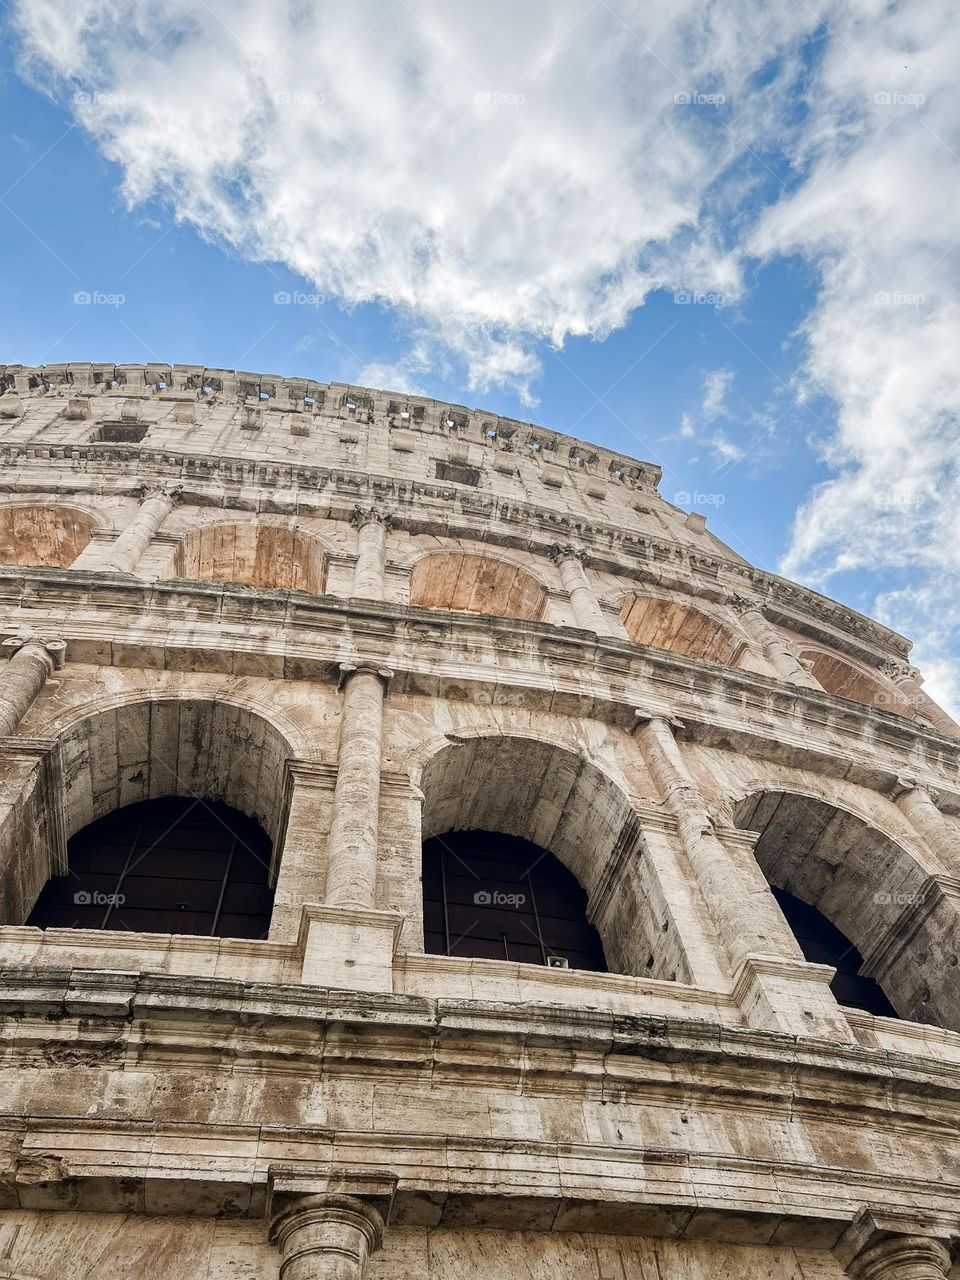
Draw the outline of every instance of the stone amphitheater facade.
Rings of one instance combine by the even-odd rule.
[[[0,1277],[298,1280],[818,1280],[947,1277],[960,1227],[960,774],[960,729],[924,693],[905,638],[829,599],[749,565],[705,524],[658,495],[659,468],[539,427],[454,405],[351,386],[193,366],[71,364],[0,369],[0,861],[3,1049]],[[70,884],[78,837],[119,812],[174,796],[222,804],[256,822],[270,843],[264,935],[32,923],[50,885]],[[500,958],[425,922],[422,846],[470,832],[535,845],[583,897],[583,918],[605,961],[588,969],[544,953]],[[838,999],[834,964],[818,961],[781,906],[797,899],[844,938],[863,982],[890,1004],[883,1014]]]

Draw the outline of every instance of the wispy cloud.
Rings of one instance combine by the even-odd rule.
[[[704,376],[702,408],[702,414],[705,421],[711,422],[719,416],[726,413],[726,398],[735,376],[735,371],[728,369],[715,369],[707,372]]]

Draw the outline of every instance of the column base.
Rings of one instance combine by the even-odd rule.
[[[733,995],[749,1027],[795,1035],[853,1043],[855,1038],[843,1013],[828,986],[837,971],[832,967],[766,955],[748,955],[742,962],[735,978]]]
[[[404,919],[400,913],[345,906],[306,904],[302,909],[298,943],[303,956],[302,984],[370,992],[393,993],[393,964]]]

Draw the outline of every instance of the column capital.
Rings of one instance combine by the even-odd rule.
[[[5,639],[0,643],[0,647],[7,652],[7,656],[11,658],[21,650],[28,646],[36,646],[44,650],[52,665],[52,670],[61,670],[64,665],[67,645],[65,640],[59,638],[49,640],[35,633],[24,633]]]
[[[372,1253],[381,1247],[385,1228],[390,1219],[398,1178],[392,1171],[379,1169],[357,1169],[271,1164],[268,1170],[267,1216],[270,1241],[286,1255],[292,1237],[302,1230],[328,1223],[336,1223],[355,1230],[365,1242],[367,1252]]]
[[[951,1245],[957,1234],[942,1222],[920,1212],[903,1212],[863,1206],[834,1247],[834,1254],[851,1280],[894,1280],[907,1275],[915,1280],[940,1280],[948,1275],[951,1262]]]
[[[547,556],[553,562],[558,564],[565,560],[575,560],[584,566],[587,556],[585,548],[569,544],[553,544],[547,548]]]
[[[767,621],[762,602],[739,594],[733,594],[727,601],[728,606],[740,617],[754,611]]]
[[[358,530],[369,524],[380,525],[388,530],[395,526],[395,517],[393,513],[385,508],[377,505],[363,506],[358,504],[354,506],[350,516],[350,524]]]
[[[631,733],[646,725],[659,723],[670,731],[672,736],[686,728],[685,722],[667,713],[656,713],[637,708],[634,712],[634,722],[630,729]]]
[[[152,498],[165,497],[176,503],[182,500],[184,492],[184,484],[167,484],[163,483],[155,484],[144,482],[137,486],[135,492],[142,502]]]
[[[938,802],[939,794],[932,788],[911,775],[898,775],[890,785],[888,791],[889,797],[895,801],[908,794],[915,793],[930,800],[936,806]]]
[[[377,676],[383,683],[385,690],[396,673],[390,668],[379,668],[369,664],[340,663],[338,667],[340,674],[337,687],[340,691],[348,681],[355,675],[367,674]]]
[[[918,668],[914,667],[908,661],[892,658],[886,658],[879,665],[879,671],[896,684],[903,682],[913,683],[919,686],[922,682],[923,678]]]

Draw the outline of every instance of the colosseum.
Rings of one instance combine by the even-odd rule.
[[[745,562],[705,522],[660,497],[658,467],[537,426],[456,405],[347,385],[196,366],[66,364],[4,367],[0,414],[0,853],[3,1051],[0,1277],[34,1280],[834,1280],[960,1276],[951,1260],[960,1235],[960,727],[925,694],[906,639],[848,608]]]

